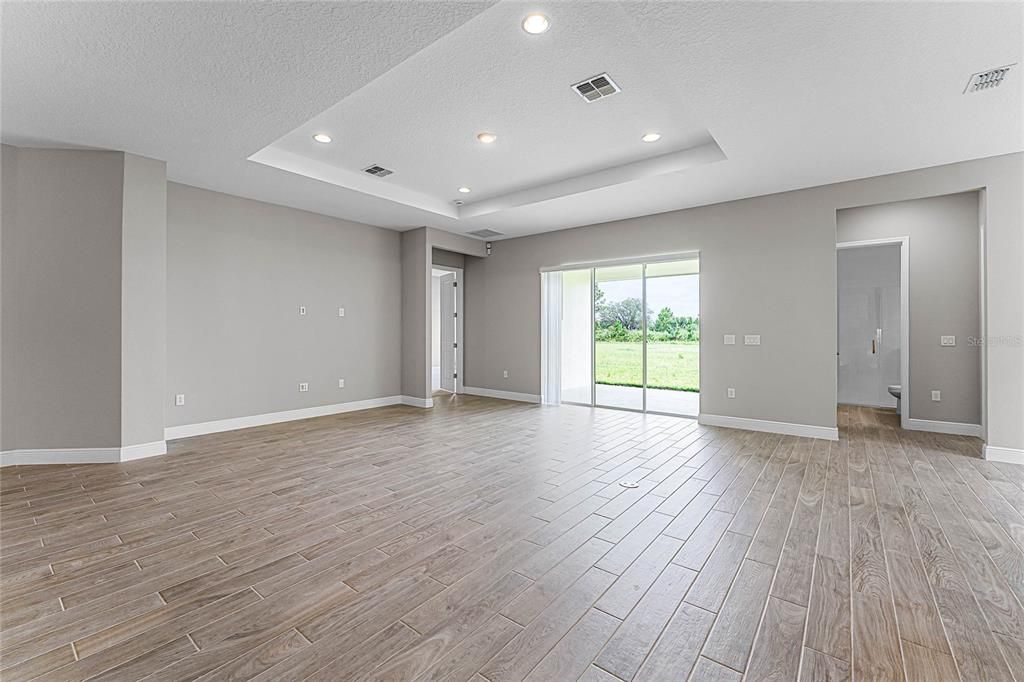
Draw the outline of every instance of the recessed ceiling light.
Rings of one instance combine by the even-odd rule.
[[[318,143],[327,144],[332,142],[332,137],[325,133],[318,133],[313,135],[313,139]]]
[[[530,34],[541,34],[547,31],[550,26],[550,20],[544,14],[538,13],[531,13],[525,17],[522,23],[523,30]]]
[[[493,133],[487,132],[482,132],[476,135],[478,140],[482,143],[486,144],[490,144],[496,141],[497,135]]]
[[[650,143],[658,141],[662,136],[658,133],[652,132],[646,134],[641,138],[644,143]]]
[[[464,186],[458,188],[458,192],[465,194],[471,192],[471,188]]]

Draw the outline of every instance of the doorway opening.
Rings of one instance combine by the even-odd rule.
[[[699,415],[700,366],[699,291],[699,258],[696,254],[543,272],[542,366],[544,403],[568,403],[691,417]]]
[[[441,391],[453,394],[462,392],[463,378],[462,357],[464,348],[463,341],[463,321],[460,312],[463,308],[463,272],[461,268],[434,265],[432,269],[431,284],[431,335],[431,393]]]
[[[908,240],[904,238],[841,243],[837,247],[837,395],[839,404],[896,411],[901,428],[906,428],[909,417],[909,267]]]

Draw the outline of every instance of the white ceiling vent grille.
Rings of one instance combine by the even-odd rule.
[[[575,84],[572,87],[586,102],[592,102],[615,94],[621,91],[607,73],[604,73],[599,75]]]
[[[363,171],[374,176],[383,178],[393,174],[393,171],[385,168],[378,165],[372,165],[368,167],[363,169]]]
[[[1014,64],[1004,66],[973,74],[970,78],[965,88],[964,93],[974,92],[999,86],[1010,69]]]
[[[482,238],[492,238],[497,236],[501,236],[503,233],[488,229],[481,229],[479,230],[471,231],[466,234],[468,234]]]

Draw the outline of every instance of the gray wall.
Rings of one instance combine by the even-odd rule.
[[[910,418],[981,424],[981,347],[969,341],[981,337],[979,297],[979,208],[977,191],[939,197],[841,210],[837,212],[837,239],[842,242],[909,236],[910,272]],[[940,347],[940,335],[956,335],[956,347]],[[931,402],[930,390],[942,390],[942,402]]]
[[[430,398],[430,344],[431,324],[430,309],[431,249],[427,239],[427,228],[421,228],[401,233],[401,335],[401,395],[422,399]]]
[[[166,364],[166,321],[167,191],[166,166],[164,162],[126,154],[124,158],[124,183],[122,227],[121,358],[121,445],[133,445],[164,440],[164,415]]]
[[[397,395],[400,391],[401,283],[399,233],[287,208],[172,183],[168,184],[168,204],[168,364],[165,403],[166,425],[171,426]],[[174,407],[174,394],[186,394],[184,407]],[[299,393],[298,383],[309,382],[309,392]],[[338,389],[338,378],[345,378],[346,388]],[[346,317],[338,317],[338,307],[345,307]],[[299,316],[300,305],[306,306],[307,316]]]
[[[432,248],[432,264],[450,267],[465,268],[465,257],[462,253],[457,253],[437,248]]]
[[[531,394],[540,393],[540,268],[580,262],[700,250],[702,413],[825,426],[835,426],[834,233],[827,228],[831,213],[823,202],[811,207],[779,197],[766,197],[497,242],[490,257],[466,263],[472,285],[466,289],[467,328],[466,381],[471,386]],[[761,334],[761,346],[722,345],[723,334]],[[725,397],[728,386],[736,388],[736,399]]]
[[[119,447],[121,438],[121,252],[124,155],[116,152],[21,149],[2,147],[4,209],[2,243],[2,356],[3,450]]]
[[[836,377],[836,209],[927,197],[986,187],[987,336],[1011,341],[989,346],[986,389],[989,443],[995,446],[1024,448],[1024,349],[1019,342],[1024,330],[1022,205],[1024,154],[1003,156],[504,241],[496,242],[491,258],[467,260],[467,324],[466,383],[471,386],[536,394],[540,391],[540,267],[602,259],[631,257],[700,249],[701,259],[703,413],[825,426],[835,425]],[[724,333],[761,333],[760,347],[722,346]],[[725,398],[728,386],[737,388],[737,399]],[[502,379],[502,368],[510,371],[509,380]]]
[[[8,432],[13,435],[15,429],[14,420],[6,417],[6,400],[14,400],[14,387],[12,382],[9,386],[5,373],[7,365],[15,361],[14,353],[8,348],[8,339],[4,324],[5,313],[13,302],[8,291],[13,284],[13,280],[8,282],[4,266],[8,258],[4,255],[7,251],[8,232],[13,229],[16,216],[17,162],[15,148],[0,144],[0,453],[7,447]]]
[[[1015,154],[495,243],[494,256],[483,258],[483,242],[427,228],[403,234],[174,184],[167,189],[167,380],[162,401],[168,426],[394,395],[429,396],[429,268],[435,247],[477,257],[466,259],[466,385],[527,393],[539,393],[539,268],[575,262],[693,250],[702,251],[703,413],[827,426],[835,425],[835,251],[837,210],[983,189],[987,361],[984,387],[989,445],[1024,448],[1024,305],[1023,154]],[[115,152],[4,149],[0,278],[2,305],[1,448],[113,447],[122,443],[122,414],[143,425],[153,421],[151,406],[122,406],[122,394],[160,377],[127,349],[133,329],[122,333],[123,306],[144,307],[129,292],[147,273],[124,263],[122,245],[158,270],[158,238],[133,239],[131,226],[148,224],[159,230],[151,181],[156,167]],[[722,346],[723,333],[761,333],[761,347]],[[150,426],[124,439],[148,441]],[[174,393],[186,393],[186,406],[173,407]],[[158,354],[160,345],[149,336],[142,346]],[[737,399],[725,399],[726,386],[737,388]],[[298,393],[299,381],[309,381],[310,393]]]

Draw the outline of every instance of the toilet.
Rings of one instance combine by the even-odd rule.
[[[889,393],[897,400],[896,411],[897,414],[901,414],[901,385],[889,385],[887,388]]]

